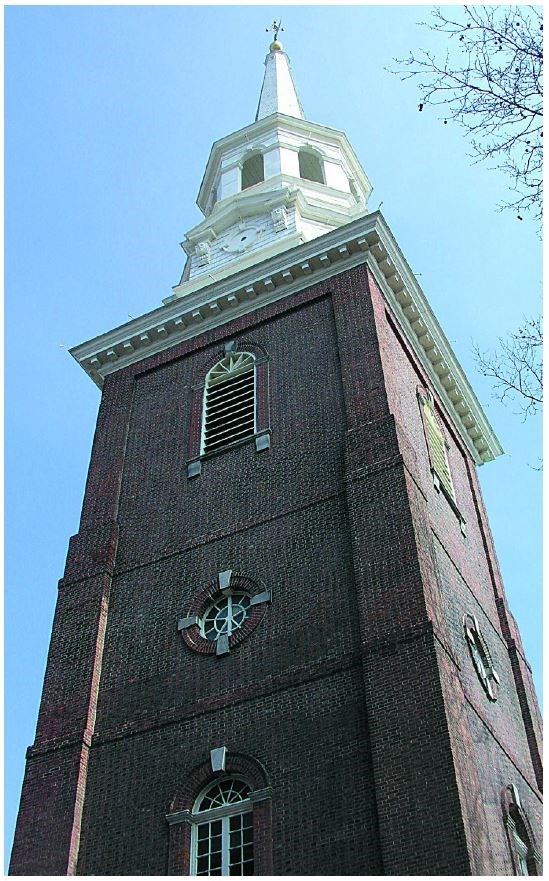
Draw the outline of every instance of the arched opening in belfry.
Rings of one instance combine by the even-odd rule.
[[[242,190],[246,189],[259,183],[264,180],[264,161],[262,153],[255,153],[244,161],[242,168],[241,183]]]
[[[321,183],[325,183],[323,168],[321,160],[317,153],[305,148],[299,150],[298,156],[299,166],[299,173],[301,178],[315,182]]]

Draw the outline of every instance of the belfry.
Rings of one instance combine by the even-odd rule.
[[[156,309],[70,350],[102,394],[79,530],[71,539],[59,591],[35,740],[29,748],[10,873],[28,875],[537,875],[541,870],[541,720],[530,671],[503,586],[476,472],[503,450],[382,213],[368,209],[371,184],[344,132],[307,120],[275,22],[254,122],[214,142],[197,197],[204,219],[183,238],[186,260],[180,281]]]

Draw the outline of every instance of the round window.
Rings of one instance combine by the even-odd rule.
[[[482,686],[489,698],[494,702],[497,698],[497,687],[499,683],[499,677],[494,668],[490,652],[485,639],[481,631],[476,617],[472,615],[466,615],[463,621],[465,633],[472,661]]]
[[[240,593],[233,593],[227,596],[223,596],[209,606],[200,622],[200,632],[208,640],[217,640],[223,634],[230,636],[243,625],[250,615],[250,604],[251,598],[248,594]]]
[[[255,630],[265,615],[266,609],[271,600],[271,593],[260,582],[231,570],[226,570],[218,573],[217,578],[195,594],[192,598],[185,616],[179,619],[178,628],[184,641],[188,647],[203,654],[222,656],[227,654]]]

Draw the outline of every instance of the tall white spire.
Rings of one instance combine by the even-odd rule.
[[[173,288],[175,297],[187,296],[198,290],[212,279],[220,280],[245,269],[271,256],[296,247],[366,214],[371,185],[344,133],[306,119],[293,82],[288,58],[278,38],[279,23],[274,22],[275,37],[265,61],[265,72],[255,122],[213,143],[196,203],[204,213],[204,220],[187,232],[182,246],[188,257],[180,283]]]
[[[292,77],[289,60],[280,42],[276,40],[271,43],[269,52],[265,61],[265,73],[255,120],[256,122],[274,113],[279,113],[298,118],[305,119],[304,113]]]

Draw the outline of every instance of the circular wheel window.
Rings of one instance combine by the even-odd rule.
[[[249,617],[251,609],[250,604],[251,598],[248,594],[238,593],[232,593],[226,596],[222,596],[207,609],[200,623],[200,629],[203,636],[209,640],[216,640],[223,634],[230,636],[241,627]]]
[[[264,616],[267,604],[271,598],[270,592],[257,582],[245,576],[227,570],[218,574],[217,578],[196,594],[191,603],[187,616],[179,620],[178,628],[187,647],[204,654],[214,654],[221,656],[228,653],[256,628]]]
[[[493,663],[489,649],[485,639],[481,631],[476,617],[471,615],[466,615],[463,620],[465,635],[472,660],[479,679],[483,688],[490,700],[495,701],[497,698],[497,687],[499,683],[499,677],[494,668]]]

